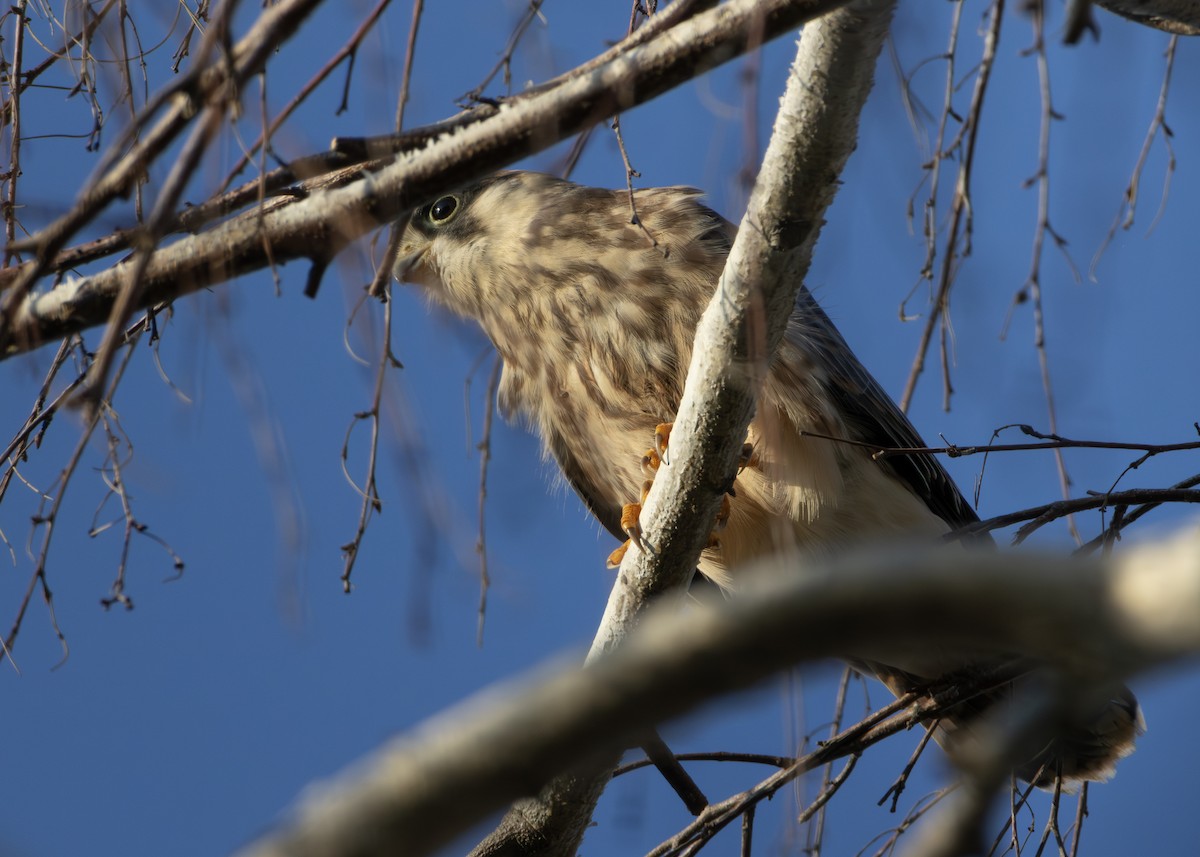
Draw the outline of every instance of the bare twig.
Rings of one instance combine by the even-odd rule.
[[[284,108],[272,119],[259,137],[244,153],[220,184],[221,191],[227,188],[249,163],[253,155],[263,147],[269,147],[271,137],[283,124],[333,72],[344,61],[348,61],[347,78],[343,95],[343,101],[336,112],[340,114],[346,109],[349,83],[354,61],[362,41],[370,32],[392,0],[377,0],[376,4],[363,18],[359,25],[347,40],[304,85],[300,87]],[[409,51],[405,74],[406,93],[415,33],[415,25],[410,32]],[[419,21],[421,3],[417,2],[414,8],[414,15]]]
[[[1136,462],[1133,467],[1156,455],[1177,451],[1186,451],[1200,449],[1200,441],[1189,441],[1171,444],[1158,444],[1131,442],[1069,439],[1053,433],[1044,433],[1027,424],[1014,423],[997,428],[994,435],[1007,429],[1015,428],[1030,436],[1045,439],[1040,442],[1005,444],[994,443],[966,445],[951,444],[946,446],[913,448],[887,447],[882,448],[870,443],[813,432],[803,432],[802,436],[815,438],[871,450],[874,458],[881,461],[896,456],[922,454],[944,454],[952,459],[999,452],[1048,450],[1073,448],[1141,451],[1146,454]]]
[[[34,529],[30,534],[31,544],[39,527],[43,531],[30,579],[16,612],[9,632],[4,641],[5,653],[11,653],[28,607],[35,591],[40,591],[47,609],[52,629],[61,646],[62,656],[59,665],[65,662],[70,653],[66,638],[58,623],[53,604],[53,596],[48,582],[47,569],[48,558],[59,513],[72,479],[95,430],[99,424],[102,407],[85,412],[85,422],[79,439],[54,484],[55,492],[51,498],[44,495],[38,514],[34,518]],[[124,356],[110,381],[110,386],[100,402],[110,404],[137,342],[135,338],[126,345]],[[86,374],[87,368],[81,374]]]
[[[1051,503],[997,516],[959,529],[947,535],[946,539],[960,539],[1004,528],[1025,521],[1029,522],[1022,526],[1013,537],[1013,544],[1020,544],[1038,529],[1069,514],[1121,505],[1177,503],[1200,503],[1200,490],[1167,488],[1168,489],[1144,488],[1111,493],[1107,492]]]
[[[885,857],[894,853],[901,837],[906,833],[923,817],[957,789],[957,784],[953,784],[922,797],[911,807],[897,826],[874,837],[857,853],[856,857],[863,857],[869,847],[877,841],[883,840],[882,844],[874,853],[874,857]]]
[[[1026,182],[1026,187],[1036,183],[1038,190],[1038,211],[1034,234],[1030,271],[1024,284],[1015,294],[1001,336],[1006,336],[1009,323],[1017,306],[1032,300],[1034,321],[1034,345],[1038,360],[1050,432],[1057,433],[1057,416],[1046,343],[1041,267],[1045,239],[1048,234],[1061,251],[1076,281],[1080,279],[1078,272],[1065,249],[1066,241],[1052,226],[1050,218],[1050,134],[1052,122],[1060,118],[1053,108],[1048,59],[1044,34],[1044,2],[1039,1],[1030,5],[1034,44],[1027,52],[1036,56],[1041,106],[1038,153],[1038,167],[1035,176]],[[1071,481],[1061,449],[1055,449],[1054,454],[1062,496],[1065,500],[1071,496]],[[1074,521],[1069,515],[1066,520],[1069,533],[1078,545],[1082,540]]]
[[[1075,817],[1074,821],[1071,848],[1069,853],[1069,857],[1077,857],[1080,844],[1084,820],[1088,814],[1087,807],[1088,783],[1082,783],[1077,800]]]
[[[916,353],[899,402],[900,409],[908,411],[936,327],[941,331],[941,348],[943,371],[943,405],[948,409],[952,388],[948,372],[950,327],[949,300],[959,261],[970,254],[973,223],[970,188],[984,101],[994,65],[1006,0],[993,0],[989,14],[989,22],[971,101],[959,133],[949,148],[960,152],[960,165],[951,206],[951,215],[934,297],[922,328]]]
[[[404,117],[406,106],[409,100],[413,68],[415,57],[417,38],[424,9],[424,0],[414,0],[412,14],[406,46],[401,82],[401,86],[397,103],[395,129],[398,133],[404,126]]]
[[[1116,515],[1105,531],[1080,547],[1076,552],[1081,555],[1087,555],[1120,538],[1120,534],[1125,528],[1162,504],[1160,502],[1150,501],[1118,517]],[[1169,487],[1176,490],[1196,487],[1200,483],[1200,473],[1180,481]]]
[[[924,752],[937,727],[937,721],[933,721],[929,725],[914,751],[898,777],[888,788],[878,801],[876,805],[881,806],[891,797],[890,812],[896,813],[898,802],[906,787],[909,776]]]
[[[795,758],[763,754],[722,751],[675,754],[678,761],[704,761],[767,765],[783,769],[791,766],[796,762]],[[653,762],[647,757],[620,764],[613,772],[614,778],[627,774],[640,769],[652,766]]]
[[[24,35],[26,27],[26,0],[20,0],[13,10],[14,29],[12,66],[6,71],[9,84],[9,96],[6,103],[11,124],[10,131],[9,162],[7,168],[3,204],[3,213],[6,243],[4,265],[10,264],[16,256],[11,249],[6,249],[15,241],[16,233],[18,196],[17,191],[19,177],[21,173],[20,158],[22,137],[21,118],[21,89],[19,82],[22,76]]]
[[[393,301],[387,299],[384,303],[383,329],[376,361],[370,409],[355,414],[346,434],[341,451],[343,475],[362,499],[355,532],[351,540],[340,547],[344,558],[343,570],[340,578],[344,592],[348,593],[352,590],[351,577],[371,515],[382,513],[382,502],[378,494],[377,473],[381,420],[381,411],[388,369],[401,368],[400,361],[393,355],[391,344],[393,309]],[[367,421],[369,425],[368,458],[364,482],[361,486],[350,476],[348,466],[350,440],[354,427],[361,421]]]
[[[511,90],[511,63],[517,48],[528,27],[541,15],[541,6],[545,0],[529,0],[527,8],[512,33],[498,61],[474,89],[460,97],[460,101],[472,102],[481,100],[483,92],[491,83],[495,76],[503,70],[504,74],[504,85],[506,90]]]
[[[122,427],[118,416],[107,401],[101,408],[100,420],[106,437],[107,453],[101,472],[107,491],[94,512],[88,536],[95,537],[111,527],[112,523],[99,523],[99,517],[110,498],[116,497],[120,505],[122,530],[122,543],[116,575],[110,589],[110,594],[99,602],[107,609],[118,604],[130,611],[134,605],[126,590],[126,574],[134,532],[155,542],[170,556],[176,577],[182,574],[184,562],[165,540],[150,531],[146,525],[135,517],[132,503],[122,471],[124,464],[133,453],[132,444]]]
[[[487,605],[487,599],[490,583],[486,537],[485,522],[488,471],[491,459],[491,443],[496,393],[499,383],[502,362],[498,355],[493,359],[493,364],[484,393],[485,407],[480,441],[476,446],[480,456],[480,471],[478,497],[478,536],[476,548],[480,563],[480,592],[478,608],[477,645],[482,647]]]
[[[1176,167],[1176,157],[1171,143],[1172,131],[1166,120],[1165,114],[1178,37],[1172,36],[1164,53],[1165,61],[1163,79],[1156,107],[1116,216],[1108,232],[1093,257],[1089,269],[1089,278],[1097,280],[1096,271],[1101,259],[1119,228],[1129,230],[1134,222],[1141,180],[1153,142],[1161,132],[1167,158],[1159,209],[1151,225],[1151,230],[1165,209],[1170,186]]]

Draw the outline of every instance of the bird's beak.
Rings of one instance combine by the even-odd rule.
[[[410,277],[413,271],[423,263],[425,254],[428,249],[428,244],[417,245],[405,240],[401,245],[393,270],[395,277],[402,282],[414,282]]]

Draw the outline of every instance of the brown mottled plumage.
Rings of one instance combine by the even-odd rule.
[[[422,285],[437,302],[480,323],[504,360],[498,401],[505,416],[526,418],[593,514],[620,539],[621,506],[638,498],[643,478],[641,460],[658,424],[673,420],[682,394],[696,326],[722,270],[737,228],[698,201],[699,191],[683,187],[635,191],[637,216],[659,245],[655,248],[631,218],[626,192],[588,188],[536,173],[507,171],[440,198],[413,213],[402,240],[397,277]],[[868,538],[941,534],[977,519],[943,468],[931,455],[900,456],[877,462],[862,448],[801,436],[800,431],[859,440],[880,447],[923,447],[915,429],[860,363],[807,291],[802,289],[778,354],[772,363],[749,435],[757,460],[738,474],[731,514],[717,547],[704,551],[699,570],[723,587],[735,589],[736,569],[768,551],[797,547],[809,553],[829,553]],[[1133,695],[1122,687],[1094,719],[1062,736],[1019,771],[1029,780],[1050,760],[1038,784],[1051,782],[1058,764],[1067,780],[1107,778],[1116,760],[1130,752],[1142,719]],[[966,652],[908,651],[899,643],[887,658],[854,661],[899,694],[921,681],[978,665]],[[969,721],[1006,693],[1002,690],[939,725],[937,738],[950,749],[970,732]]]

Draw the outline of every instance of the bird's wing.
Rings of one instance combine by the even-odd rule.
[[[806,288],[797,298],[797,308],[789,334],[803,339],[801,344],[828,373],[827,389],[852,438],[879,448],[918,448],[926,446],[917,430],[878,383],[854,356],[848,345]],[[938,516],[953,529],[978,521],[978,517],[936,457],[928,454],[894,455],[880,460],[880,466],[891,471]],[[567,439],[550,430],[546,437],[547,447],[569,484],[600,523],[619,540],[626,537],[620,526],[621,508],[604,501],[596,487],[598,474],[593,474],[573,452]]]
[[[595,478],[572,452],[570,444],[558,432],[548,431],[545,439],[548,449],[569,484],[584,503],[588,511],[614,536],[621,541],[628,537],[620,527],[621,509],[603,501],[595,488]],[[631,497],[628,502],[634,502],[637,498]]]
[[[828,392],[845,421],[851,438],[879,448],[920,448],[926,445],[906,416],[857,359],[836,328],[806,288],[801,288],[789,333],[801,340],[798,344],[828,371]],[[953,529],[978,521],[978,517],[936,457],[930,454],[893,455],[880,460],[880,465],[890,470],[937,515]]]
[[[600,486],[607,474],[595,473],[595,467],[573,452],[573,445],[579,442],[578,438],[568,438],[550,422],[538,421],[529,403],[528,378],[504,360],[497,394],[497,405],[502,416],[509,421],[522,418],[530,421],[543,441],[545,450],[556,462],[562,474],[589,511],[606,529],[622,541],[627,537],[620,527],[621,507],[605,501]],[[629,497],[628,502],[636,501],[637,497]]]

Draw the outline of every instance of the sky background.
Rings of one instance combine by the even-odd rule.
[[[0,665],[5,740],[0,741],[0,856],[171,854],[184,857],[227,853],[265,830],[304,789],[472,692],[590,641],[613,579],[603,560],[613,545],[541,461],[537,441],[513,425],[493,429],[486,537],[492,576],[483,646],[476,646],[478,442],[490,355],[480,332],[427,307],[413,287],[396,288],[393,349],[405,365],[387,387],[388,433],[379,474],[383,514],[371,521],[348,596],[341,593],[339,547],[353,536],[360,500],[343,476],[339,453],[353,414],[369,407],[373,374],[344,345],[370,355],[382,315],[375,305],[346,325],[369,274],[366,247],[354,247],[326,277],[316,301],[303,298],[304,265],[283,267],[279,295],[268,276],[250,276],[178,303],[158,352],[167,383],[147,350],[134,357],[115,403],[135,451],[125,473],[137,517],[186,561],[182,577],[154,541],[135,538],[126,580],[136,610],[101,608],[121,554],[119,526],[90,539],[86,531],[103,493],[96,442],[73,482],[51,549],[49,579],[71,656],[64,663],[42,601],[34,599],[10,662]],[[1168,202],[1152,232],[1167,159],[1160,139],[1148,160],[1135,227],[1117,234],[1091,279],[1077,282],[1053,245],[1043,258],[1047,343],[1062,434],[1072,437],[1165,443],[1192,440],[1200,409],[1194,341],[1200,301],[1194,256],[1200,209],[1200,45],[1181,42],[1167,114],[1178,161]],[[1037,171],[1039,94],[1030,23],[1013,11],[1007,14],[974,173],[975,241],[953,297],[955,399],[944,413],[936,373],[924,376],[911,415],[926,439],[980,444],[1005,423],[1048,427],[1028,304],[1016,310],[1006,339],[999,332],[1030,267],[1037,197],[1023,182]],[[942,97],[950,4],[902,4],[840,193],[828,216],[808,282],[863,362],[895,396],[902,390],[921,326],[898,321],[898,306],[917,280],[925,246],[905,220],[927,154],[906,116],[895,65],[911,74],[923,133],[931,132]],[[1062,5],[1052,1],[1050,64],[1056,121],[1051,144],[1051,220],[1084,275],[1114,219],[1158,97],[1167,37],[1097,11],[1103,35],[1071,50],[1057,45]],[[737,61],[622,117],[640,186],[694,184],[729,218],[739,220],[745,195],[737,175],[747,159],[744,109],[758,108],[752,162],[765,144],[795,45],[784,37],[760,52],[757,103],[747,103]],[[1200,748],[1193,726],[1200,686],[1195,666],[1180,666],[1135,680],[1151,728],[1113,783],[1091,790],[1083,854],[1200,852],[1192,810]],[[674,749],[785,753],[827,719],[839,666],[815,666],[708,707],[664,730]],[[520,3],[428,3],[420,34],[407,125],[440,119],[490,70],[524,7]],[[344,77],[336,74],[274,140],[282,158],[322,150],[332,136],[386,132],[392,121],[411,7],[398,3],[366,41],[352,80],[349,111],[335,116]],[[98,160],[78,134],[90,124],[86,103],[50,89],[25,102],[25,220],[34,227],[64,209]],[[528,33],[514,67],[514,86],[545,79],[594,55],[625,33],[629,4],[550,3]],[[624,776],[605,795],[582,854],[642,854],[686,823],[686,814],[655,773]],[[825,854],[854,854],[901,818],[875,805],[918,740],[910,733],[870,753],[830,808]],[[266,97],[278,109],[352,32],[367,4],[328,4],[272,62]],[[992,458],[978,503],[983,517],[1058,499],[1058,476],[1047,452]],[[33,565],[26,551],[35,496],[17,484],[0,507],[0,526],[13,548],[0,551],[0,621],[10,622]],[[6,432],[18,429],[53,354],[51,348],[0,364]],[[759,813],[759,854],[799,853],[791,818],[809,788],[803,784]],[[78,420],[62,414],[22,473],[32,486],[48,486],[79,436]],[[1080,450],[1067,455],[1077,494],[1110,489],[1134,455]],[[586,184],[621,186],[623,166],[610,133],[600,129],[573,177]],[[1160,457],[1123,478],[1120,487],[1164,486],[1200,470],[1195,452]],[[958,104],[967,103],[984,4],[969,3],[963,18]],[[711,797],[725,797],[766,772],[705,764],[691,769]],[[945,774],[944,759],[929,751],[899,805],[903,814]],[[214,152],[187,199],[197,203],[238,157],[234,141]],[[1127,533],[1130,541],[1155,537],[1193,519],[1186,509],[1164,509]],[[175,8],[166,1],[138,13],[143,45],[166,37]],[[166,80],[178,32],[146,60],[151,81]],[[965,492],[973,490],[981,461],[972,457],[946,462]],[[133,221],[128,205],[111,207],[94,233]],[[355,433],[349,468],[361,479],[367,434]],[[1071,542],[1060,524],[1034,541],[1066,551]],[[562,147],[521,164],[554,171]],[[251,140],[259,91],[245,96]],[[1100,530],[1099,515],[1079,518],[1086,538]],[[886,690],[870,684],[871,701],[886,702]],[[464,852],[477,831],[445,853]]]

